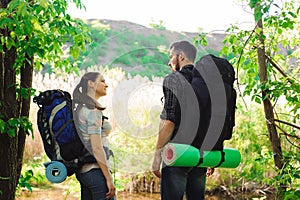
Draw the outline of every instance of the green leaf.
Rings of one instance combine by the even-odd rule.
[[[31,170],[29,170],[25,172],[25,180],[27,180],[27,181],[33,177],[33,171]]]
[[[44,32],[42,27],[38,21],[38,20],[34,18],[34,19],[31,20],[31,24],[32,23],[35,30],[39,31]]]
[[[263,13],[268,13],[269,9],[270,9],[270,5],[267,6],[263,8]]]
[[[12,46],[15,46],[15,41],[11,39],[13,38],[7,38],[6,43],[7,49],[10,50]]]
[[[49,1],[47,0],[38,0],[39,5],[46,9],[48,9],[49,3]]]
[[[12,118],[8,120],[8,122],[9,126],[14,127],[18,124],[16,120],[16,118]]]
[[[6,124],[1,118],[0,120],[0,133],[4,133],[6,128]]]
[[[13,22],[13,20],[11,18],[7,17],[8,18],[1,19],[0,22],[0,28],[4,28],[8,26],[8,24],[12,24]]]
[[[297,15],[294,13],[290,11],[288,12],[293,18],[297,18]],[[299,8],[300,8],[300,7],[299,6]]]
[[[31,192],[32,192],[32,188],[30,184],[28,183],[25,184],[27,189]]]
[[[229,50],[228,46],[225,46],[224,44],[222,51],[222,52],[224,55],[228,55],[229,51]]]
[[[25,172],[25,175],[21,174],[19,180],[18,184],[20,185],[18,186],[25,187],[30,191],[32,191],[32,188],[29,182],[30,180],[30,179],[34,178],[33,173],[33,171],[31,170],[29,170]]]
[[[29,117],[25,117],[25,116],[21,118],[22,123],[21,126],[23,128],[27,135],[30,135],[31,133],[33,139],[34,137],[33,130],[33,126],[31,122],[28,118]]]
[[[255,81],[259,81],[260,80],[259,75],[256,75],[254,79]]]
[[[32,24],[29,19],[24,19],[24,25],[25,23],[24,30],[26,35],[31,35],[34,30]]]
[[[80,52],[80,50],[76,45],[75,47],[74,45],[70,47],[70,53],[73,57],[76,61],[77,60],[79,56]]]
[[[257,22],[262,19],[263,13],[261,11],[261,7],[257,9],[255,9],[254,17],[256,22]]]
[[[9,11],[15,10],[19,5],[19,1],[15,0],[13,0],[9,2],[8,7],[7,7]]]
[[[27,10],[26,3],[21,1],[20,0],[19,5],[17,11],[18,14],[22,16],[25,16],[27,12]]]
[[[253,8],[251,9],[255,8],[256,4],[260,1],[258,0],[250,0],[250,2],[249,4],[250,8]]]
[[[15,137],[16,136],[16,132],[15,129],[9,129],[7,132],[8,136],[11,137]]]

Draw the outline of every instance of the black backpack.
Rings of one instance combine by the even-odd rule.
[[[207,105],[204,109],[210,108],[210,110],[205,110],[204,113],[210,113],[210,123],[216,123],[214,122],[224,121],[224,123],[218,125],[221,133],[214,133],[214,129],[209,129],[206,134],[211,134],[205,136],[209,139],[205,141],[209,143],[209,141],[213,142],[213,147],[212,144],[206,144],[204,140],[205,135],[199,136],[195,136],[199,138],[194,142],[193,146],[207,150],[223,150],[223,146],[224,140],[229,140],[232,136],[233,128],[235,125],[235,118],[236,100],[237,96],[236,91],[233,86],[235,79],[235,72],[233,66],[226,59],[215,56],[211,54],[206,55],[202,56],[195,66],[194,71],[194,77],[192,83],[194,89],[196,94],[203,95],[197,89],[201,86],[205,85],[206,86],[210,96],[210,105]],[[218,101],[222,104],[218,105],[213,105],[213,99],[211,98],[216,98],[213,93],[218,95],[215,90],[218,90],[218,88],[224,91],[225,87],[226,103],[222,103],[224,101]],[[220,115],[211,111],[212,106],[218,107],[222,107],[226,106],[226,113],[221,113]],[[218,119],[213,122],[212,119]],[[223,83],[219,84],[221,80]],[[213,126],[216,124],[212,124],[212,128]]]
[[[38,127],[43,143],[45,152],[51,161],[58,161],[64,164],[67,169],[67,175],[70,176],[76,172],[84,163],[91,162],[95,162],[95,159],[88,152],[81,141],[78,134],[74,123],[73,116],[72,100],[71,96],[67,91],[57,90],[47,90],[34,97],[33,101],[40,107],[37,114],[37,123]]]

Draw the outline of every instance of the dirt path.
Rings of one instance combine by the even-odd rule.
[[[16,199],[17,200],[54,200],[52,199],[59,200],[79,200],[80,198],[80,192],[68,192],[68,190],[62,187],[50,187],[52,188],[41,189],[37,188],[33,188],[33,190],[32,192],[28,191],[21,191],[19,195]]]
[[[26,191],[22,191],[20,195],[15,199],[18,200],[79,200],[80,198],[80,192],[72,192],[68,193],[66,188],[60,187],[55,186],[55,187],[44,189],[39,189],[35,188],[34,187],[33,192]],[[160,200],[160,195],[158,194],[141,193],[137,194],[135,193],[131,194],[128,192],[118,192],[117,196],[117,200]],[[219,200],[219,198],[217,197],[207,197],[207,200]]]
[[[79,200],[80,198],[80,192],[69,192],[66,188],[58,186],[57,186],[45,189],[43,189],[33,188],[33,192],[25,191],[21,191],[20,195],[15,199],[17,200]],[[131,194],[127,192],[118,192],[117,196],[117,200],[159,200],[160,198],[159,194],[143,194],[145,193],[139,194]]]

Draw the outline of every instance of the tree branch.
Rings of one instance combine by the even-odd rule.
[[[276,122],[282,123],[295,128],[299,130],[300,130],[300,127],[295,125],[288,122],[283,121],[278,119],[274,119],[275,123]],[[299,137],[299,139],[300,139],[300,138]]]
[[[300,145],[299,141],[298,144],[294,144],[291,140],[290,142],[290,138],[289,140],[288,137],[293,138],[297,138],[295,139],[300,140],[300,137],[296,136],[297,135],[292,135],[283,130],[281,127],[274,123],[277,128],[281,130],[284,135],[286,136],[286,140],[293,146],[295,146],[295,147],[300,149]]]
[[[245,42],[242,49],[240,53],[240,55],[237,62],[237,71],[236,75],[237,77],[237,86],[239,87],[237,87],[240,94],[242,93],[240,88],[239,79],[239,71],[240,61],[242,56],[244,52],[244,50],[246,46],[250,40],[250,39],[255,32],[255,31],[257,27],[257,23],[256,25],[252,31],[251,32],[249,36]],[[242,96],[242,99],[247,110],[248,110],[247,105],[247,104]]]
[[[290,84],[292,84],[291,80],[290,82],[290,77],[287,75],[286,74],[276,63],[272,60],[270,56],[266,54],[267,55],[265,55],[268,62],[280,73],[283,77],[287,78],[289,79],[287,79]]]

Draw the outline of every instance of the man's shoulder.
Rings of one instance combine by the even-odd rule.
[[[176,71],[174,72],[173,72],[167,75],[164,79],[164,81],[174,81],[178,80],[181,76],[180,72]]]
[[[174,78],[178,76],[179,74],[179,72],[177,71],[173,71],[173,72],[169,74],[166,76],[165,75],[165,79],[172,78]]]

